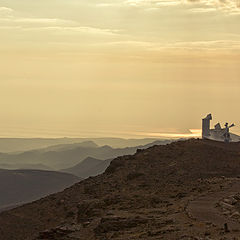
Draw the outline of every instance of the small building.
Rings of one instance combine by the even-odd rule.
[[[202,120],[202,138],[212,140],[224,142],[240,142],[240,136],[237,135],[230,132],[230,129],[235,126],[234,124],[230,125],[230,127],[228,123],[225,123],[225,126],[222,128],[220,123],[217,123],[214,128],[215,129],[211,129],[211,125],[210,123],[212,119],[212,115],[210,114],[209,114],[204,118]]]

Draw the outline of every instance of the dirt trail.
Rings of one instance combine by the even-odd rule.
[[[187,211],[190,215],[192,217],[198,221],[205,222],[210,222],[218,227],[223,227],[225,223],[227,223],[230,230],[239,229],[240,229],[240,223],[234,221],[228,217],[221,214],[221,212],[216,208],[216,204],[222,199],[230,196],[240,192],[240,180],[236,180],[232,185],[232,186],[227,189],[206,195],[192,201],[188,204]]]

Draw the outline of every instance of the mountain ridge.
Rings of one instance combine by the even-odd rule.
[[[42,164],[46,166],[56,170],[68,168],[73,166],[77,164],[86,158],[90,157],[102,160],[110,159],[114,158],[118,156],[129,154],[134,154],[138,148],[145,148],[151,145],[160,144],[165,144],[169,141],[157,141],[146,145],[134,147],[118,148],[113,148],[109,146],[89,147],[78,145],[72,144],[76,147],[72,148],[72,145],[69,145],[68,148],[61,149],[61,147],[56,151],[51,150],[50,146],[50,151],[41,149],[42,150],[33,150],[16,154],[0,154],[0,164],[17,164],[21,163],[28,164]]]
[[[30,151],[33,150],[45,148],[56,145],[66,144],[70,144],[79,143],[87,141],[92,141],[96,143],[98,145],[109,145],[113,147],[114,148],[123,148],[129,146],[134,147],[132,146],[144,145],[159,139],[150,138],[138,139],[108,138],[69,138],[65,137],[63,138],[0,138],[0,152],[7,153]]]
[[[63,172],[67,172],[82,178],[86,178],[91,176],[95,176],[100,174],[103,173],[110,164],[113,159],[101,160],[89,157],[88,157],[81,162],[74,166],[70,168],[60,170]]]

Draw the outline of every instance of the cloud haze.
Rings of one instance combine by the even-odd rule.
[[[219,120],[227,121],[226,114],[233,121],[238,122],[240,115],[236,110],[240,99],[238,91],[239,87],[240,35],[239,21],[240,21],[239,1],[221,0],[172,0],[117,0],[113,1],[59,0],[50,1],[14,0],[10,1],[2,0],[0,6],[0,63],[1,125],[0,130],[7,134],[20,136],[27,132],[31,135],[92,135],[113,135],[138,136],[138,132],[161,134],[167,134],[170,128],[174,129],[174,134],[182,133],[189,134],[188,129],[199,129],[201,116],[211,111]]]

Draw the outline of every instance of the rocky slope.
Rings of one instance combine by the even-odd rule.
[[[155,146],[145,150],[140,150],[133,156],[119,157],[113,160],[103,175],[89,178],[59,193],[47,197],[37,201],[0,214],[0,240],[7,240],[50,239],[61,240],[92,239],[102,240],[111,239],[120,240],[155,239],[238,239],[240,228],[225,230],[223,225],[209,221],[202,221],[192,216],[188,206],[191,202],[208,195],[214,196],[214,192],[222,198],[222,194],[234,184],[238,184],[240,172],[240,143],[228,144],[199,140],[189,140],[187,141],[177,142],[164,146]],[[221,199],[216,199],[216,212],[219,208],[218,204]],[[234,219],[235,223],[240,225],[240,219]],[[223,220],[228,219],[228,215]]]

